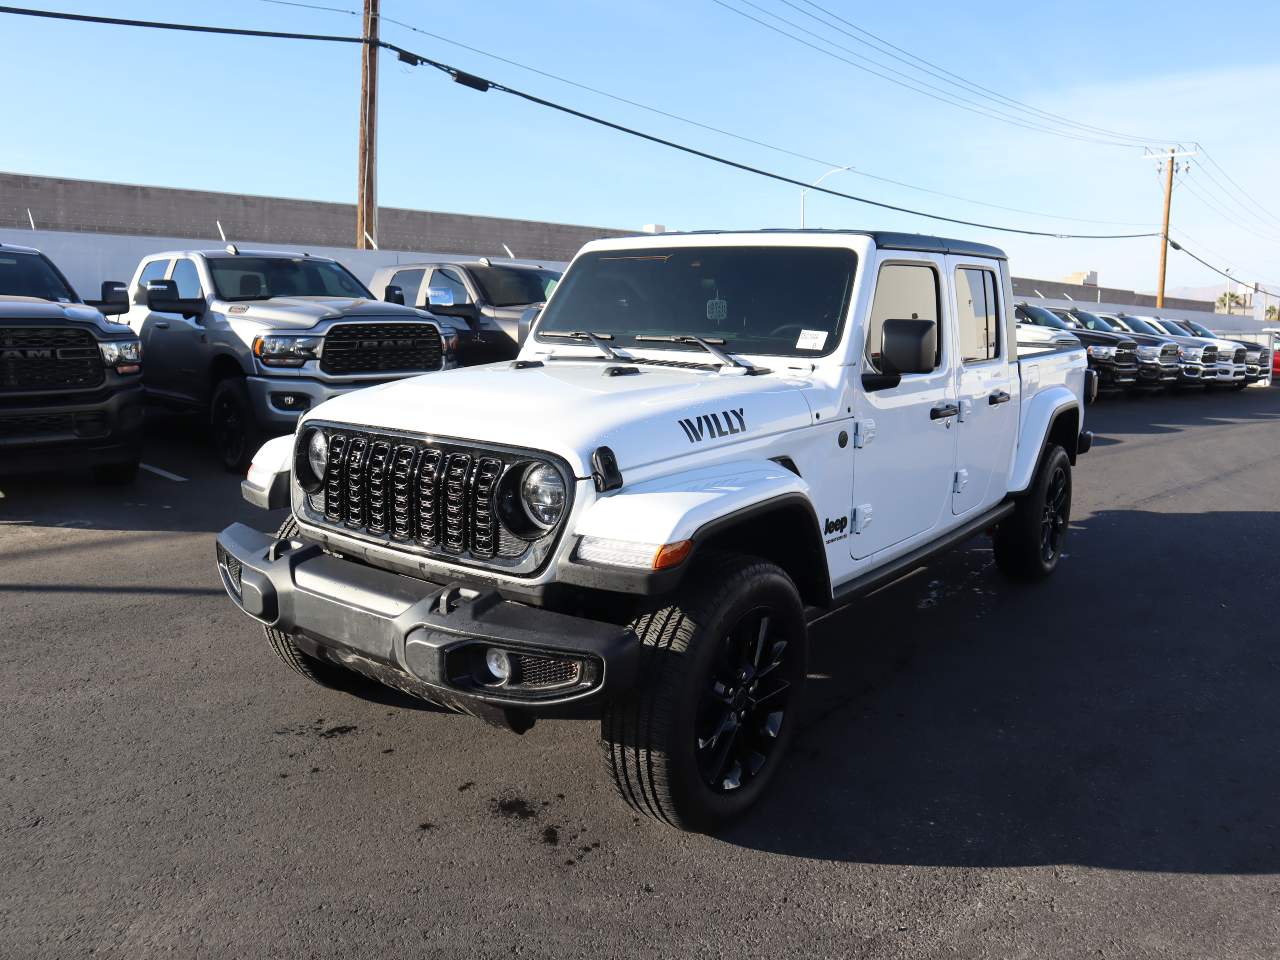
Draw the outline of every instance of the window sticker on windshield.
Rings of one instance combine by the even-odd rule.
[[[828,335],[828,331],[802,329],[796,343],[796,349],[805,350],[823,350]]]
[[[711,299],[706,302],[706,319],[712,321],[722,321],[728,318],[728,310],[727,301],[722,299]]]

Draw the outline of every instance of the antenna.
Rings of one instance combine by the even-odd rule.
[[[219,220],[214,220],[221,238],[222,242],[227,243],[227,238],[223,228]]]
[[[36,230],[36,228],[32,214],[30,208],[27,208],[28,217],[32,232]]]
[[[364,231],[364,238],[368,243],[375,251],[379,249],[377,244],[367,231]]]
[[[514,260],[516,258],[510,247],[507,244],[503,243],[501,245],[506,252],[509,258]]]

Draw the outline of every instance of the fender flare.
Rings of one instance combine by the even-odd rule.
[[[1079,417],[1080,406],[1079,399],[1068,387],[1059,385],[1045,389],[1036,395],[1025,408],[1020,438],[1009,483],[1009,490],[1015,494],[1025,493],[1033,481],[1037,467],[1045,451],[1052,428],[1058,417],[1066,413],[1073,412]],[[1077,453],[1078,431],[1067,451],[1074,465]]]
[[[294,434],[288,434],[273,438],[262,445],[254,456],[246,478],[241,484],[242,497],[248,502],[263,509],[277,509],[290,506],[290,480],[293,456]]]
[[[812,529],[811,544],[804,532],[803,552],[814,548],[822,566],[816,577],[829,597],[830,582],[826,556],[808,482],[772,460],[752,458],[686,470],[624,488],[589,505],[577,519],[567,539],[570,546],[557,568],[558,581],[596,589],[638,594],[658,594],[674,588],[692,566],[691,561],[707,542],[754,519],[782,510],[799,510],[808,516]],[[593,563],[576,559],[578,545],[584,537],[648,544],[658,547],[687,540],[694,542],[690,555],[679,565],[662,571]]]

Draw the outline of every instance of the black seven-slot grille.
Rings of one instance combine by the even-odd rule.
[[[334,325],[324,337],[320,366],[324,372],[338,375],[376,372],[433,371],[442,366],[442,343],[439,330],[431,323],[347,323]]]
[[[501,534],[495,501],[499,481],[510,462],[486,452],[375,434],[330,432],[324,491],[324,517],[330,524],[399,541],[426,549],[485,560],[499,554]]]
[[[31,391],[87,388],[97,386],[103,382],[104,370],[97,342],[87,331],[74,328],[0,327],[0,391]]]

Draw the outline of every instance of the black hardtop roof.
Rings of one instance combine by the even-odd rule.
[[[928,235],[885,231],[827,228],[763,228],[755,230],[719,230],[673,231],[666,234],[654,234],[655,239],[664,235],[677,236],[688,236],[730,234],[767,234],[774,233],[828,235],[855,235],[870,237],[878,248],[896,250],[970,256],[1007,260],[1005,252],[997,247],[971,241]]]

